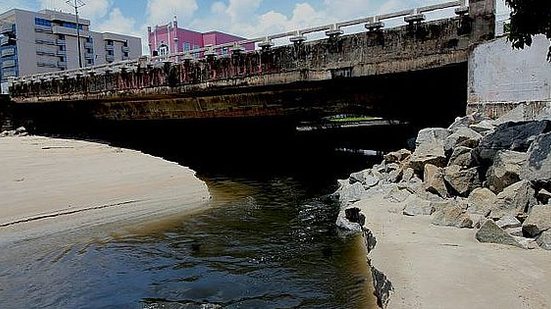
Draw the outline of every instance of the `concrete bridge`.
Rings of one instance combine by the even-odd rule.
[[[436,5],[248,40],[232,45],[221,45],[166,57],[144,58],[112,65],[23,77],[12,81],[9,91],[15,107],[27,116],[48,118],[75,115],[109,121],[177,120],[246,117],[282,117],[313,118],[328,114],[356,112],[398,118],[413,118],[428,110],[441,112],[443,120],[464,112],[467,99],[467,62],[474,45],[493,38],[495,29],[495,0],[466,0]],[[426,13],[442,10],[455,10],[455,17],[431,21],[426,21]],[[365,25],[366,31],[345,36],[343,30],[354,25]],[[308,42],[306,35],[324,32],[327,38]],[[245,53],[240,46],[256,42],[260,49]],[[292,44],[274,47],[273,40],[288,38]],[[224,47],[232,50],[229,56],[218,56],[215,51]],[[401,21],[400,26],[385,28],[384,22]]]

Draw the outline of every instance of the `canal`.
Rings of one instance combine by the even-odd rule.
[[[136,149],[192,168],[208,185],[213,197],[207,210],[191,215],[120,230],[107,227],[103,230],[83,231],[43,239],[39,238],[12,245],[0,254],[0,308],[373,308],[376,302],[372,294],[371,280],[360,238],[342,237],[334,225],[339,205],[331,193],[337,189],[337,179],[347,177],[349,173],[365,168],[381,160],[378,155],[367,156],[357,152],[346,152],[341,149],[356,149],[385,151],[405,146],[407,139],[413,136],[414,128],[404,127],[357,128],[340,131],[299,133],[291,126],[272,123],[229,123],[213,122],[208,124],[164,125],[118,125],[76,134],[77,138],[96,139],[118,146]],[[65,132],[61,136],[76,137]]]

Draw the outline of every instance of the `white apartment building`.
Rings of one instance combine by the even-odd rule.
[[[14,9],[0,15],[0,81],[4,83],[11,77],[23,76],[38,73],[75,69],[79,68],[76,15],[50,10],[44,10],[36,12]],[[104,64],[123,60],[136,59],[142,55],[141,38],[107,32],[95,32],[90,30],[90,21],[79,17],[79,25],[82,67]]]

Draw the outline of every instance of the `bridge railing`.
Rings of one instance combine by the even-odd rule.
[[[295,44],[299,44],[307,40],[306,34],[323,32],[330,37],[335,37],[344,34],[344,28],[365,24],[366,29],[370,31],[381,29],[385,27],[384,21],[391,20],[403,17],[405,22],[409,24],[418,23],[426,20],[425,13],[454,8],[457,15],[464,15],[468,14],[468,6],[469,0],[456,0],[432,5],[362,18],[286,32],[228,43],[208,46],[188,51],[161,56],[143,56],[138,59],[129,60],[83,68],[53,72],[30,75],[11,79],[9,84],[43,81],[59,78],[82,75],[92,75],[97,73],[101,70],[105,73],[137,68],[138,66],[148,65],[155,66],[173,62],[190,61],[211,56],[217,56],[217,50],[228,48],[232,53],[246,52],[242,46],[250,44],[257,44],[259,48],[266,49],[274,46],[273,40],[285,38],[289,38],[290,42]]]

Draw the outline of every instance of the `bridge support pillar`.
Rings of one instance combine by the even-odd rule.
[[[472,28],[473,34],[473,41],[478,42],[493,39],[495,36],[495,29],[496,0],[469,0],[469,15],[473,22]]]

